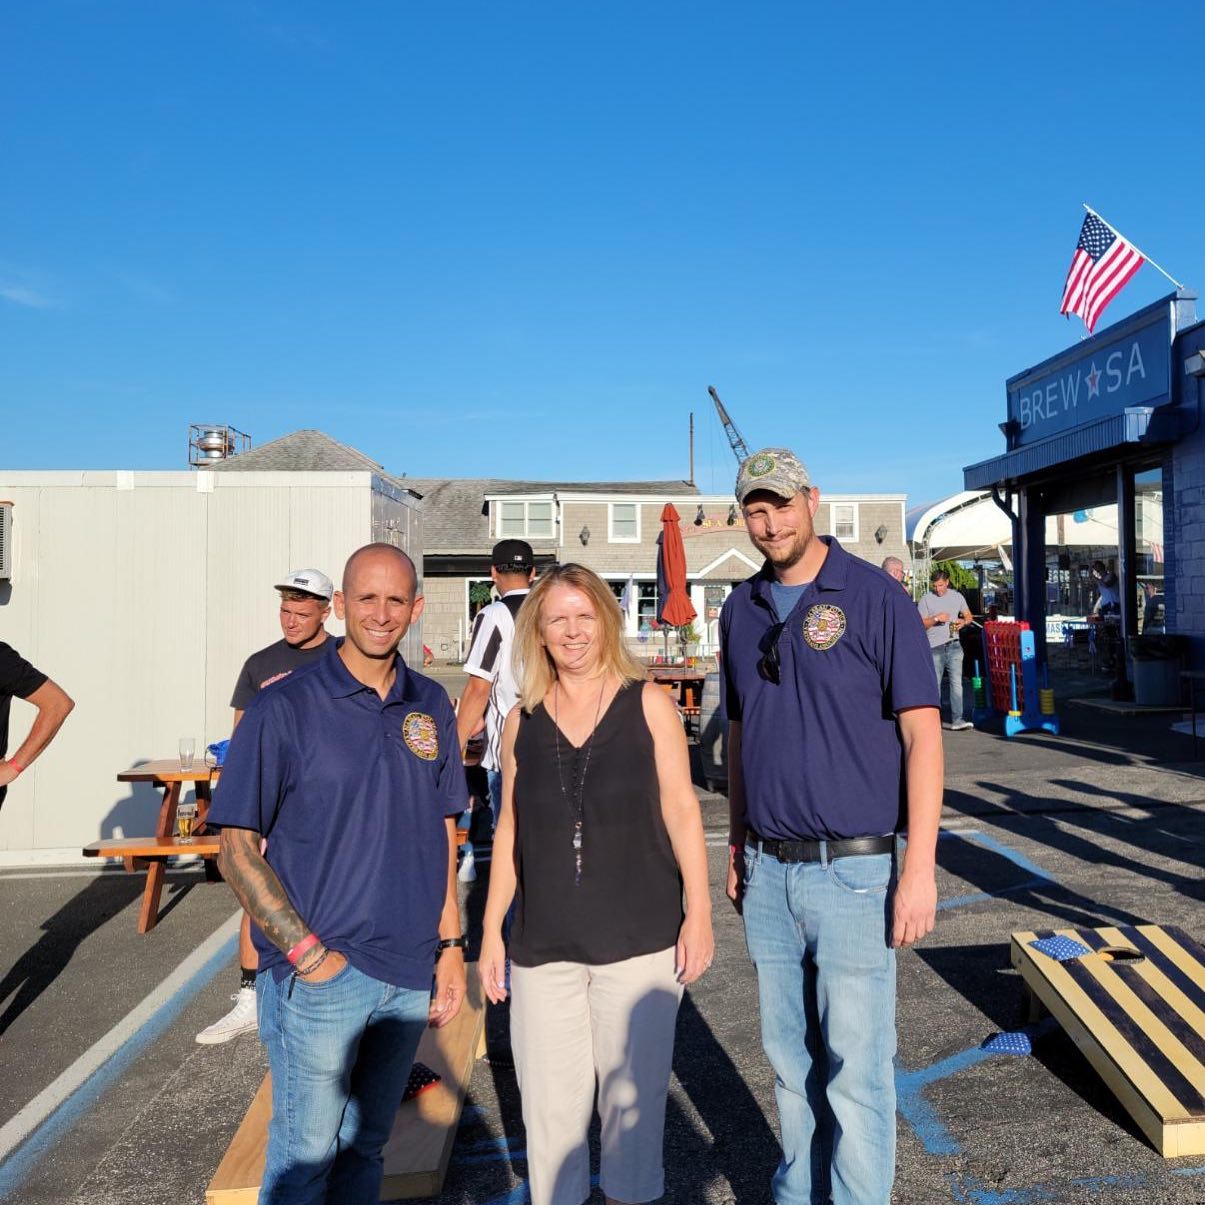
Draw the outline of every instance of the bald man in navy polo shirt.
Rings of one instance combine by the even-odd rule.
[[[455,873],[455,819],[467,803],[454,714],[444,688],[407,667],[396,648],[423,606],[412,561],[392,545],[374,544],[352,554],[333,602],[347,637],[326,642],[323,657],[255,695],[232,739],[209,819],[221,827],[220,868],[255,925],[259,1027],[272,1071],[273,1107],[260,1205],[376,1205],[382,1181],[382,1155],[422,1031],[453,1020],[465,995],[465,972]]]
[[[742,462],[735,489],[751,540],[766,559],[762,571],[733,590],[720,617],[722,656],[730,729],[730,860],[727,891],[744,920],[747,944],[758,974],[763,1045],[775,1072],[783,1155],[772,1185],[777,1205],[889,1205],[895,1161],[895,948],[916,942],[933,928],[936,907],[935,852],[944,778],[938,700],[926,636],[912,601],[894,579],[813,531],[820,496],[802,463],[787,449],[767,448]],[[909,834],[902,866],[897,873],[896,833]]]

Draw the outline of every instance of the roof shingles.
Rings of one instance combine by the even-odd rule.
[[[487,552],[492,545],[487,517],[483,513],[486,496],[497,495],[597,493],[627,495],[698,495],[698,487],[685,481],[560,482],[507,480],[492,478],[415,478],[387,473],[382,466],[361,452],[315,429],[304,429],[263,444],[213,466],[217,471],[301,472],[322,471],[372,471],[394,485],[420,495],[423,500],[423,537],[425,554]]]

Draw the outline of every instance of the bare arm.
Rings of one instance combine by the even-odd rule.
[[[683,881],[685,900],[685,915],[677,945],[676,967],[680,981],[685,984],[694,983],[710,965],[714,952],[706,845],[700,808],[691,780],[688,749],[684,731],[673,702],[663,690],[651,684],[643,688],[642,700],[645,718],[653,737],[662,816]]]
[[[456,716],[457,732],[462,758],[469,740],[481,730],[492,686],[489,680],[470,674],[460,697]]]
[[[244,714],[244,709],[235,709],[234,714],[231,731],[232,735],[237,728]]]
[[[73,700],[52,680],[48,679],[25,700],[37,709],[37,714],[26,738],[9,760],[0,762],[0,787],[9,784],[42,753],[57,733],[74,706]]]
[[[935,922],[937,895],[935,876],[935,854],[942,807],[944,772],[940,715],[936,708],[922,707],[900,712],[897,717],[903,746],[906,785],[908,836],[903,865],[895,896],[892,944],[897,947],[914,943],[931,931]]]
[[[520,719],[520,707],[515,707],[504,722],[501,746],[503,784],[501,810],[492,848],[489,888],[484,912],[480,968],[484,989],[490,1001],[497,1003],[506,998],[505,977],[505,949],[502,936],[502,925],[518,888],[514,859],[515,822],[514,787],[516,766],[515,745]]]
[[[742,726],[740,721],[730,720],[728,726],[728,740],[727,751],[730,823],[729,830],[729,857],[726,893],[739,913],[742,907],[741,892],[743,879],[744,847],[748,829],[741,759],[741,736]]]
[[[447,947],[440,952],[435,968],[435,986],[429,1010],[429,1020],[437,1027],[444,1027],[457,1015],[467,991],[464,950],[458,947]],[[440,939],[460,937],[463,933],[460,915],[456,873],[457,847],[457,825],[455,817],[445,817],[448,846],[448,862],[445,898],[438,929]]]

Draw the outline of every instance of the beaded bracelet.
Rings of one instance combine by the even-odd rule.
[[[327,958],[331,951],[329,948],[325,948],[320,956],[312,963],[304,968],[296,968],[294,974],[301,977],[307,977],[319,968]]]

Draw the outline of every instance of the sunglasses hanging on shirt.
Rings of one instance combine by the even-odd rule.
[[[779,649],[779,641],[786,625],[780,620],[769,628],[761,642],[764,647],[763,654],[756,665],[760,678],[776,686],[781,683],[781,669]]]

